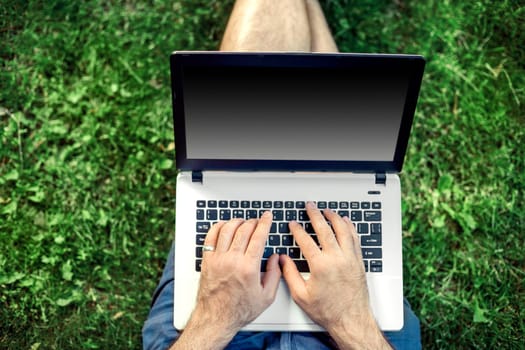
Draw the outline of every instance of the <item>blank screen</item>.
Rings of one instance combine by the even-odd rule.
[[[287,160],[378,161],[392,161],[396,147],[408,84],[407,74],[400,71],[384,71],[363,69],[226,67],[214,68],[185,68],[183,75],[187,159]]]

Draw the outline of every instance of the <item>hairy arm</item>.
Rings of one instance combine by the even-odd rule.
[[[223,323],[220,318],[212,315],[204,310],[200,310],[196,307],[186,327],[177,341],[170,348],[170,350],[183,349],[200,349],[204,350],[221,349],[225,348],[233,338],[238,331],[235,327],[231,327]]]

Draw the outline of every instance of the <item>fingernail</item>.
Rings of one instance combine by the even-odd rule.
[[[315,209],[317,207],[315,203],[311,201],[308,201],[307,203],[307,207],[313,209]]]
[[[269,211],[265,211],[263,214],[263,216],[267,217],[272,216],[272,213]]]

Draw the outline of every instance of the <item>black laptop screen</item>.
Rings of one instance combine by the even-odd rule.
[[[182,72],[185,143],[186,158],[195,160],[248,161],[272,161],[373,162],[394,162],[405,106],[410,75],[405,71],[389,67],[368,69],[361,67],[275,67],[239,66],[196,67],[188,66]]]

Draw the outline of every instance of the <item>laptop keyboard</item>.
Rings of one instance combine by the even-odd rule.
[[[273,215],[273,221],[261,264],[261,271],[265,271],[267,260],[273,253],[289,255],[297,265],[299,272],[309,272],[308,264],[297,245],[288,227],[288,222],[294,220],[301,224],[319,246],[318,239],[310,222],[305,208],[306,202],[302,201],[258,201],[236,200],[198,200],[196,204],[196,261],[195,265],[196,271],[201,271],[202,255],[202,249],[207,232],[213,224],[221,220],[258,218],[266,211],[271,211]],[[341,216],[348,216],[354,224],[360,240],[364,265],[366,272],[377,273],[383,270],[382,253],[382,222],[381,202],[335,201],[317,201],[317,205],[319,209],[329,208],[335,211]]]

